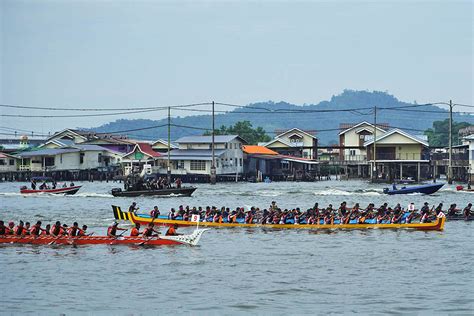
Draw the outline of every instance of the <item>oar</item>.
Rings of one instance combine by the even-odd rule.
[[[58,235],[54,240],[49,243],[48,244],[48,245],[52,245],[55,244],[58,239],[59,239],[64,235]]]
[[[118,238],[122,236],[127,230],[128,232],[128,229],[124,229],[122,233],[116,236],[115,236],[114,240],[109,244],[111,245],[115,244],[114,243],[117,239]]]
[[[142,242],[141,242],[138,244],[136,245],[141,246],[145,244],[145,243],[149,241],[153,238],[154,238],[153,235],[152,237]],[[151,222],[149,223],[153,223],[155,219],[155,217],[153,217]],[[159,236],[158,237],[159,239]]]

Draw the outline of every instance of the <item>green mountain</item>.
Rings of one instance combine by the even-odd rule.
[[[415,135],[422,135],[424,131],[432,127],[433,121],[441,121],[449,117],[449,111],[434,105],[422,106],[412,109],[398,108],[415,104],[403,102],[386,92],[374,91],[362,91],[344,90],[341,94],[334,96],[328,101],[323,101],[317,104],[303,105],[297,105],[284,102],[277,102],[269,101],[250,104],[243,108],[233,108],[231,112],[215,115],[215,125],[217,129],[222,125],[229,126],[239,121],[249,120],[256,127],[262,127],[271,137],[275,136],[275,131],[295,127],[306,130],[316,130],[320,145],[324,145],[338,142],[338,132],[341,123],[355,123],[363,121],[373,122],[374,118],[373,109],[349,110],[356,108],[372,108],[377,106],[377,123],[387,123],[392,127],[404,129]],[[167,124],[167,119],[157,120],[139,119],[133,120],[121,119],[92,129],[98,132],[114,132]],[[202,115],[172,118],[172,124],[211,130],[211,115]],[[127,133],[131,138],[142,139],[148,139],[167,138],[167,126]],[[204,130],[172,126],[171,130],[172,140],[189,135],[203,135]],[[454,113],[453,117],[454,121],[463,121],[474,125],[474,114],[466,114]],[[336,113],[332,110],[347,110]]]

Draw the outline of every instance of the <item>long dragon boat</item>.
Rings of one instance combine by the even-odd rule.
[[[144,245],[150,246],[167,245],[176,245],[185,244],[193,246],[197,245],[203,233],[207,229],[196,229],[192,234],[172,236],[163,236],[147,238],[139,237],[123,237],[121,236],[116,238],[105,236],[89,236],[71,237],[65,236],[57,237],[49,235],[31,236],[30,235],[24,236],[4,235],[0,237],[0,244],[22,244],[45,245],[95,245],[99,244],[114,245],[135,245],[139,246]]]
[[[374,220],[367,220],[362,224],[354,220],[347,224],[340,224],[339,220],[335,220],[333,224],[325,224],[321,221],[317,224],[307,224],[304,222],[300,224],[289,223],[285,224],[275,224],[245,223],[243,219],[237,219],[237,222],[232,223],[224,222],[218,222],[200,221],[199,225],[206,227],[231,227],[254,228],[260,227],[265,228],[290,229],[396,229],[429,230],[436,230],[440,231],[444,229],[446,217],[439,217],[434,222],[426,223],[378,223]],[[123,220],[146,225],[152,222],[156,225],[173,226],[171,225],[186,226],[195,226],[196,222],[185,221],[178,217],[170,221],[166,216],[161,216],[154,218],[145,214],[136,214],[132,212],[123,212],[120,207],[112,205],[114,216],[117,220]]]

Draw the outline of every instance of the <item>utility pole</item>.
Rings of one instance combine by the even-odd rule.
[[[373,152],[373,164],[372,179],[373,183],[374,181],[377,177],[376,155],[376,146],[377,128],[377,108],[375,105],[374,110],[374,130],[373,135],[374,133]]]
[[[168,107],[168,143],[167,163],[167,181],[169,185],[171,182],[171,168],[170,157],[170,153],[171,145],[170,147],[171,132],[171,128],[170,107]]]
[[[213,100],[212,105],[212,143],[211,147],[212,153],[211,171],[210,178],[211,184],[216,184],[216,176],[215,157],[215,103]]]
[[[450,100],[449,105],[450,109],[449,114],[449,154],[448,173],[448,183],[451,184],[453,183],[453,179],[452,160],[452,123],[453,125],[452,118],[452,111],[453,107],[452,100]]]

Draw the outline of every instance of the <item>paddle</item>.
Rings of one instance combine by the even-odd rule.
[[[113,245],[116,240],[120,237],[122,237],[125,232],[129,230],[128,229],[124,229],[122,233],[118,235],[114,236],[114,240],[112,241],[111,241],[110,245]]]
[[[62,236],[61,234],[57,236],[54,240],[49,243],[48,244],[48,245],[52,245],[56,243],[56,241],[60,239],[63,235]]]
[[[136,245],[141,246],[143,245],[149,241],[154,238],[153,235],[152,237],[144,241],[139,243],[139,244]],[[151,220],[150,224],[154,224],[153,223],[155,219],[155,217],[153,217],[152,222]],[[160,236],[155,236],[158,237]]]

